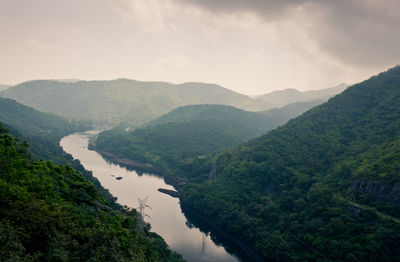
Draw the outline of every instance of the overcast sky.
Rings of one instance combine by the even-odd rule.
[[[355,83],[400,63],[400,0],[0,0],[0,84],[13,84],[34,79],[75,78],[87,80],[125,78],[150,81],[157,80],[178,83],[192,81],[217,83],[227,88],[246,94],[263,94],[277,89],[294,88],[301,90],[328,88],[342,82]]]

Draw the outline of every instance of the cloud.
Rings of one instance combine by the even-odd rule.
[[[365,67],[388,66],[399,63],[400,58],[400,50],[397,45],[400,41],[400,5],[398,0],[338,0],[332,1],[320,0],[196,0],[174,0],[182,5],[191,5],[217,15],[236,15],[249,12],[256,14],[267,24],[281,25],[281,21],[290,20],[307,28],[309,37],[316,43],[321,51],[325,52],[343,63],[355,66]]]
[[[180,73],[184,72],[193,68],[193,62],[190,58],[183,56],[174,55],[172,56],[166,57],[158,60],[155,62],[155,66],[158,71],[169,72],[175,72]]]
[[[169,22],[170,18],[175,15],[175,5],[173,1],[167,0],[108,0],[115,9],[119,11],[125,21],[133,21],[142,23],[142,25],[146,27],[142,29],[146,31],[163,31],[167,29],[174,29],[174,25]]]

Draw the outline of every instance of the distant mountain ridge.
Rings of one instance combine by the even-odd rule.
[[[257,101],[263,101],[268,104],[273,108],[277,107],[281,107],[292,103],[303,102],[307,102],[315,100],[326,100],[333,96],[338,94],[345,90],[348,86],[348,84],[342,83],[334,87],[318,90],[300,91],[293,89],[287,89],[274,91],[270,93],[253,98]]]
[[[23,104],[33,107],[39,111],[50,112],[72,119],[92,120],[98,123],[117,125],[121,123],[127,123],[127,125],[137,127],[170,111],[181,106],[196,104],[218,104],[227,105],[250,111],[260,111],[282,106],[295,102],[301,102],[305,99],[311,99],[320,95],[304,95],[300,92],[291,92],[297,97],[290,100],[286,97],[281,99],[276,98],[282,95],[281,92],[270,94],[254,99],[227,89],[215,84],[199,83],[192,82],[180,84],[174,84],[163,82],[149,82],[124,79],[106,81],[70,81],[66,82],[53,80],[37,80],[25,82],[2,91],[1,96],[14,99]],[[337,89],[329,94],[331,96],[341,91]],[[326,97],[325,91],[315,92]],[[273,99],[267,98],[272,95]]]
[[[98,151],[111,153],[118,157],[125,158],[135,161],[154,164],[161,167],[167,167],[166,163],[175,164],[177,161],[190,159],[215,153],[225,148],[236,146],[250,139],[265,133],[278,126],[276,119],[254,112],[250,112],[224,105],[190,105],[178,108],[132,131],[125,132],[118,128],[100,133],[96,140],[95,147]]]
[[[177,85],[161,82],[145,82],[123,79],[108,81],[82,81],[71,83],[66,83],[57,81],[41,80],[26,82],[10,88],[3,92],[3,96],[15,99],[21,103],[31,106],[42,111],[55,113],[71,119],[88,119],[100,122],[116,124],[126,121],[135,126],[140,125],[180,106],[191,104],[202,104],[206,103],[236,105],[242,105],[252,107],[252,100],[246,96],[234,92],[213,84],[187,83]]]
[[[0,91],[4,90],[12,86],[10,85],[8,85],[0,84]]]
[[[188,179],[181,198],[182,203],[200,212],[250,244],[270,261],[398,261],[400,256],[400,172],[400,67],[398,66],[351,87],[343,93],[291,120],[286,124],[233,150],[229,150],[200,164],[190,163],[180,169],[174,170],[177,175]]]

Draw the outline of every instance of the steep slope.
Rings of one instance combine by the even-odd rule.
[[[274,91],[270,93],[260,96],[259,96],[253,100],[257,101],[259,103],[263,103],[270,106],[269,108],[281,107],[285,106],[289,104],[301,102],[309,102],[315,100],[327,100],[332,97],[340,93],[345,90],[349,85],[342,83],[335,87],[318,90],[314,90],[301,92],[295,89],[289,89]]]
[[[216,85],[199,83],[186,83],[178,85],[161,82],[144,82],[122,79],[110,81],[81,81],[69,83],[54,81],[34,81],[26,82],[3,91],[2,95],[16,100],[21,103],[35,108],[42,111],[55,113],[71,119],[78,119],[93,120],[101,123],[116,124],[127,121],[131,126],[137,126],[144,123],[180,106],[191,104],[223,104],[253,109],[252,100],[246,96],[234,92]]]
[[[259,113],[269,117],[271,122],[277,123],[277,127],[279,125],[285,124],[288,120],[296,117],[299,116],[310,109],[325,102],[325,100],[319,99],[317,100],[313,100],[309,102],[299,102],[290,104],[280,108],[276,108],[265,111],[263,111],[259,112]]]
[[[143,127],[130,132],[126,132],[119,129],[110,130],[99,134],[96,140],[96,149],[100,151],[111,153],[117,156],[143,162],[155,164],[164,168],[176,164],[181,161],[188,161],[194,158],[212,154],[228,147],[232,147],[265,133],[277,126],[274,121],[270,121],[269,117],[257,113],[244,111],[230,106],[218,105],[195,105],[181,107],[170,112],[148,123]]]
[[[0,261],[183,261],[180,256],[168,249],[162,238],[146,229],[142,231],[138,231],[139,216],[135,211],[126,209],[114,210],[95,187],[69,166],[57,166],[50,162],[31,160],[26,144],[18,144],[11,136],[4,133],[0,124]]]
[[[62,156],[59,160],[58,157],[63,152],[58,144],[60,139],[64,136],[75,132],[87,130],[90,128],[90,123],[72,121],[56,115],[38,111],[30,107],[25,106],[13,100],[9,99],[0,98],[0,122],[2,122],[10,129],[13,135],[20,139],[26,139],[31,145],[31,151],[37,159],[41,158],[53,161],[60,164],[63,163]]]
[[[400,66],[349,88],[326,103],[311,110],[281,127],[234,150],[223,153],[216,158],[188,164],[185,169],[177,170],[177,174],[188,178],[188,184],[183,190],[182,203],[212,218],[227,230],[250,244],[265,257],[279,261],[398,261],[400,254],[398,243],[400,239],[400,220],[391,216],[400,216],[400,172],[399,156],[400,126]]]
[[[74,160],[71,155],[65,153],[59,144],[61,138],[72,133],[87,130],[91,128],[90,124],[82,122],[71,121],[53,114],[44,113],[23,105],[13,100],[9,99],[0,98],[0,120],[3,124],[14,137],[20,141],[27,141],[30,146],[30,153],[35,160],[44,159],[50,161],[56,164],[70,165],[81,173],[86,179],[90,181],[102,192],[103,196],[110,200],[114,199],[109,192],[103,188],[97,179],[93,177],[91,172],[84,169],[78,160]]]

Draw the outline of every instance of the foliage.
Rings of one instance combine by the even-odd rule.
[[[41,159],[49,160],[56,164],[70,165],[75,169],[82,173],[85,178],[92,182],[115,207],[118,206],[109,192],[101,186],[98,180],[94,177],[90,171],[85,170],[78,160],[74,160],[71,155],[65,153],[58,143],[62,137],[74,132],[84,131],[91,128],[91,124],[87,122],[68,120],[62,117],[52,114],[44,113],[23,105],[13,100],[0,98],[0,120],[12,135],[20,141],[27,141],[30,146],[30,152],[33,158],[38,160]]]
[[[257,111],[265,110],[286,105],[293,102],[307,101],[329,97],[340,92],[343,89],[326,90],[306,92],[298,92],[288,100],[285,91],[272,95],[266,95],[259,99],[252,99],[245,95],[237,93],[214,84],[198,83],[185,83],[177,85],[163,82],[146,82],[123,79],[108,81],[79,81],[68,83],[58,81],[40,80],[25,82],[2,91],[2,96],[14,99],[21,103],[45,112],[51,112],[74,120],[90,120],[103,125],[106,124],[115,126],[120,123],[129,127],[137,127],[168,112],[181,106],[197,104],[224,104],[248,110]],[[279,104],[273,103],[279,100]]]
[[[399,261],[400,249],[397,244],[400,239],[400,226],[397,219],[392,219],[391,215],[400,216],[400,187],[399,159],[400,125],[400,67],[396,67],[364,82],[353,86],[324,104],[311,110],[281,127],[234,150],[219,154],[216,160],[216,177],[211,184],[206,179],[211,169],[212,160],[202,164],[202,168],[192,167],[192,170],[206,170],[190,176],[204,178],[200,181],[191,180],[183,191],[182,201],[214,219],[232,233],[251,243],[256,250],[266,257],[281,261]],[[182,177],[181,170],[175,170]]]
[[[15,99],[19,102],[45,112],[52,112],[71,119],[78,119],[91,120],[97,123],[114,125],[123,122],[130,126],[138,126],[182,105],[207,103],[216,104],[240,105],[247,108],[254,107],[251,99],[244,95],[239,94],[216,85],[201,83],[188,83],[177,85],[161,82],[145,82],[123,79],[110,81],[81,81],[70,83],[42,80],[26,82],[12,87],[2,92],[3,96]]]
[[[155,164],[166,169],[180,165],[210,156],[226,148],[236,146],[251,139],[267,132],[288,120],[288,117],[275,117],[277,113],[266,116],[258,113],[248,112],[228,106],[218,105],[194,105],[181,107],[148,123],[141,128],[128,132],[117,128],[100,134],[96,140],[96,149],[114,154],[119,157]]]
[[[10,134],[0,134],[0,261],[182,261],[179,255],[169,250],[163,240],[158,236],[147,231],[139,232],[137,228],[139,218],[135,210],[122,209],[118,210],[112,209],[108,202],[94,186],[70,166],[56,165],[50,162],[32,160],[28,151],[26,143],[18,143]]]
[[[184,133],[195,132],[199,127],[191,123],[177,127],[175,122],[151,126],[126,134],[122,131],[117,135],[115,130],[104,134],[102,144],[109,138],[117,153],[127,157],[151,156],[137,160],[155,159],[152,153],[156,152],[173,173],[186,179],[186,186],[182,188],[182,202],[209,217],[232,234],[246,241],[265,257],[277,261],[397,261],[400,257],[400,227],[399,220],[390,217],[400,215],[400,178],[399,173],[400,117],[400,67],[396,67],[364,82],[353,86],[322,105],[314,108],[283,126],[232,150],[227,150],[214,156],[212,154],[188,160],[186,155],[180,154],[186,150],[178,140],[182,139],[192,151],[199,147],[185,138]],[[204,135],[203,141],[214,136],[213,123],[200,130]],[[168,130],[183,129],[182,133],[173,133]],[[163,139],[151,143],[156,136]],[[175,139],[173,143],[167,144],[168,139]],[[162,150],[168,152],[164,157]],[[112,150],[110,146],[104,150]]]

